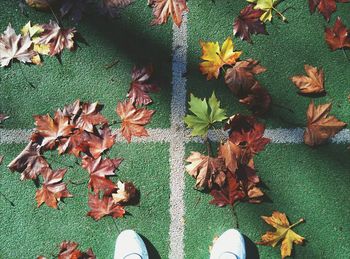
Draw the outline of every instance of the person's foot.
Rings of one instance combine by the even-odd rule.
[[[115,248],[114,259],[148,259],[148,253],[145,244],[141,238],[135,231],[131,230],[125,230],[121,232],[117,238]]]
[[[241,233],[238,231],[234,229],[230,229],[226,231],[215,241],[211,251],[210,259],[245,259],[246,257],[245,242],[243,237]]]

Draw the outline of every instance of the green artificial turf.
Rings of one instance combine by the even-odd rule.
[[[92,248],[98,258],[110,259],[113,255],[116,237],[123,229],[133,229],[150,241],[154,247],[150,246],[153,258],[167,258],[169,242],[168,235],[170,219],[169,214],[169,173],[168,144],[142,144],[117,144],[110,153],[111,157],[121,157],[125,158],[117,174],[119,179],[125,181],[133,181],[142,194],[139,206],[127,206],[128,215],[121,219],[114,220],[110,217],[106,217],[97,222],[85,215],[89,209],[87,204],[88,192],[86,183],[80,185],[68,184],[68,189],[74,196],[59,203],[59,210],[52,209],[43,204],[40,208],[36,207],[35,195],[36,187],[32,181],[20,181],[18,173],[11,173],[6,166],[21,150],[25,145],[0,145],[0,154],[5,154],[5,159],[0,168],[0,223],[1,227],[0,244],[0,258],[9,259],[35,258],[39,255],[46,255],[49,259],[59,252],[58,245],[64,240],[71,240],[81,244],[81,249]],[[88,182],[88,173],[75,163],[75,159],[70,156],[58,157],[57,152],[48,153],[47,157],[53,168],[69,168],[63,181],[67,182],[72,181],[77,183]],[[112,179],[117,182],[117,176]]]
[[[118,120],[115,111],[117,101],[125,99],[131,80],[131,72],[134,65],[145,65],[151,63],[155,66],[155,76],[161,89],[160,93],[152,95],[154,102],[149,108],[157,110],[149,127],[155,128],[160,127],[165,128],[169,127],[171,76],[171,48],[172,32],[170,23],[164,26],[150,26],[153,11],[143,2],[137,1],[122,12],[119,18],[111,20],[97,15],[90,15],[75,27],[88,44],[80,43],[76,52],[63,51],[61,65],[55,57],[44,56],[43,66],[26,65],[15,63],[10,67],[0,69],[0,111],[12,117],[2,125],[6,128],[29,128],[33,127],[32,115],[39,114],[51,113],[58,108],[77,99],[93,102],[97,101],[105,105],[104,113],[109,120]],[[28,17],[22,15],[18,7],[18,1],[8,0],[1,0],[0,5],[0,29],[2,33],[10,22],[18,34],[21,28],[30,20],[34,23],[48,23],[50,19],[54,19],[52,14],[40,12],[27,8]],[[116,59],[120,61],[110,69],[106,69],[105,65],[113,63]],[[64,20],[65,26],[69,27],[74,25]],[[28,82],[32,83],[35,88],[31,87]]]
[[[316,103],[334,102],[332,113],[346,122],[350,122],[350,104],[347,98],[350,92],[349,88],[350,82],[350,66],[349,62],[341,50],[333,52],[330,51],[324,39],[324,27],[333,25],[335,20],[338,15],[342,17],[343,22],[350,27],[349,4],[337,4],[338,11],[333,14],[329,25],[324,19],[322,15],[317,13],[310,15],[307,0],[296,0],[290,1],[286,0],[278,5],[278,10],[282,11],[287,10],[284,14],[288,18],[288,23],[283,23],[279,18],[275,16],[272,23],[267,25],[268,36],[264,35],[252,36],[253,44],[243,42],[238,38],[234,38],[236,49],[243,50],[242,59],[251,58],[261,61],[261,64],[267,68],[266,72],[258,76],[261,85],[268,89],[272,97],[273,102],[271,111],[264,117],[267,127],[274,128],[282,127],[293,128],[305,125],[305,113],[311,98],[299,96],[296,88],[289,78],[294,75],[304,74],[304,63],[319,67],[323,67],[325,72],[325,87],[327,92],[326,96],[318,99]],[[222,74],[218,80],[213,79],[208,82],[199,70],[201,51],[199,41],[218,41],[221,45],[228,36],[233,36],[233,20],[248,3],[244,0],[232,1],[225,0],[223,1],[188,1],[189,8],[188,41],[189,45],[188,54],[188,81],[187,85],[188,91],[200,97],[208,97],[214,89],[230,115],[239,112],[250,113],[246,108],[239,104],[238,100],[232,95],[226,86]]]
[[[292,223],[303,217],[306,221],[293,229],[307,239],[305,246],[295,246],[293,254],[295,258],[347,258],[350,253],[350,228],[348,222],[348,216],[350,212],[350,205],[348,196],[350,177],[349,170],[350,166],[349,153],[344,145],[328,145],[315,150],[303,145],[291,145],[271,144],[255,158],[255,164],[259,175],[266,186],[264,190],[270,200],[260,204],[239,203],[235,206],[236,218],[230,208],[221,208],[208,204],[212,197],[208,194],[201,193],[192,189],[194,185],[194,179],[187,175],[186,180],[185,203],[186,207],[185,228],[185,250],[187,258],[205,258],[209,256],[208,248],[214,237],[219,235],[229,228],[239,226],[239,230],[248,238],[249,247],[248,252],[250,256],[254,255],[255,246],[251,243],[260,240],[260,236],[271,229],[259,216],[270,216],[274,210],[286,213]],[[262,246],[257,246],[261,258],[280,258],[280,249]],[[187,152],[195,150],[205,153],[205,147],[198,144],[187,144]]]

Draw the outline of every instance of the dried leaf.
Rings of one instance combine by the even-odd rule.
[[[268,224],[275,228],[277,231],[273,232],[268,231],[268,232],[261,237],[262,241],[256,243],[258,244],[275,247],[281,240],[281,244],[282,242],[281,249],[281,254],[282,258],[284,258],[291,255],[293,244],[297,244],[302,245],[305,239],[301,236],[296,233],[291,229],[300,223],[304,222],[304,219],[300,219],[300,220],[291,226],[285,214],[274,210],[271,217],[263,216],[262,215],[262,219]]]
[[[90,194],[89,193],[89,197],[88,204],[91,210],[86,214],[91,217],[95,220],[99,220],[103,217],[108,215],[114,217],[112,218],[117,218],[122,217],[125,213],[124,207],[116,204],[114,204],[113,199],[112,197],[103,196],[100,200],[97,194],[94,195]]]
[[[309,4],[310,12],[313,13],[315,12],[316,8],[317,8],[319,12],[323,15],[325,19],[329,22],[331,16],[333,12],[335,12],[337,7],[336,4],[337,2],[344,3],[349,2],[349,0],[309,0]]]
[[[228,170],[234,173],[237,170],[241,155],[241,151],[240,147],[229,140],[228,140],[219,145],[219,156],[223,158],[225,162],[225,166],[226,166]]]
[[[330,138],[337,134],[341,130],[346,127],[347,124],[339,120],[333,116],[328,116],[331,109],[332,104],[330,103],[315,106],[313,100],[309,105],[307,112],[307,127],[304,133],[304,143],[310,146],[314,146],[322,144],[326,142]]]
[[[325,92],[324,85],[324,73],[322,69],[318,69],[315,67],[308,65],[305,64],[304,66],[307,76],[301,75],[299,75],[291,77],[292,82],[293,82],[302,94],[310,94],[321,93]]]
[[[247,106],[247,108],[253,112],[254,114],[259,116],[264,114],[269,110],[271,103],[271,96],[267,90],[266,88],[260,86],[260,85],[257,81],[255,84],[250,90],[246,97],[240,99],[239,102]]]
[[[350,46],[350,30],[346,28],[346,27],[342,22],[340,17],[337,17],[336,21],[333,27],[329,27],[325,29],[325,39],[329,47],[332,51],[334,51],[338,49],[349,48]]]
[[[133,105],[131,101],[126,101],[118,103],[117,107],[116,112],[120,117],[122,121],[121,133],[129,143],[131,140],[132,136],[142,137],[143,136],[149,136],[147,131],[144,126],[149,123],[150,120],[155,111],[151,110],[147,110],[146,108],[137,108]]]
[[[2,113],[0,113],[0,123],[1,123],[9,118],[11,116],[8,116]]]
[[[263,13],[263,11],[258,9],[254,9],[254,5],[250,4],[240,11],[240,12],[239,16],[235,19],[233,27],[233,32],[235,36],[240,37],[241,40],[245,40],[249,42],[250,43],[252,43],[251,36],[251,34],[263,34],[267,35],[266,27],[264,23],[260,20],[260,17]]]
[[[182,21],[182,17],[184,13],[184,12],[188,12],[188,9],[186,4],[186,0],[153,0],[151,4],[153,5],[153,14],[155,17],[152,22],[151,24],[153,25],[158,24],[163,24],[167,22],[169,16],[171,15],[174,23],[175,24],[179,27],[181,26]]]
[[[119,13],[121,9],[126,7],[132,3],[133,3],[133,0],[100,0],[100,13],[103,15],[108,15],[111,17],[116,17]]]
[[[124,204],[129,202],[135,199],[137,195],[137,190],[133,183],[131,182],[124,182],[118,181],[117,185],[118,187],[118,188],[117,192],[112,194],[113,201],[116,203],[122,203]]]
[[[39,207],[45,202],[48,206],[53,208],[57,208],[57,202],[62,198],[73,197],[68,191],[65,183],[62,182],[63,177],[67,170],[68,169],[59,169],[55,171],[48,167],[47,167],[41,171],[41,175],[42,175],[44,180],[42,188],[36,191],[36,199]]]

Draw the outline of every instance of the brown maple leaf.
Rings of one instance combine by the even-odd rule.
[[[97,194],[93,195],[89,193],[89,197],[88,204],[91,210],[86,214],[91,217],[95,220],[99,220],[103,217],[109,215],[115,218],[123,217],[125,213],[124,207],[114,203],[112,197],[104,196],[100,200]]]
[[[29,142],[27,146],[24,149],[7,167],[12,171],[16,171],[21,173],[21,180],[28,179],[36,179],[39,174],[40,174],[42,170],[49,167],[49,165],[45,159],[40,152],[40,147],[37,143]]]
[[[150,79],[153,72],[153,67],[154,66],[150,65],[146,67],[139,68],[135,66],[133,69],[132,74],[132,81],[127,96],[131,101],[133,103],[137,106],[142,105],[147,105],[153,102],[152,101],[152,100],[148,94],[148,93],[152,92],[156,92],[160,90],[159,89],[155,84],[150,82]]]
[[[116,135],[112,133],[110,128],[106,125],[105,126],[98,130],[98,135],[84,131],[82,134],[82,141],[79,148],[86,154],[91,156],[96,159],[96,158],[100,157],[102,153],[111,148],[114,144]]]
[[[133,105],[131,101],[126,101],[118,103],[117,107],[116,112],[120,117],[122,121],[121,133],[129,143],[131,140],[132,136],[136,136],[140,137],[145,136],[149,136],[147,131],[144,126],[148,124],[154,112],[153,110],[148,110],[145,108],[137,108]]]
[[[292,82],[293,82],[302,94],[310,94],[321,93],[325,92],[324,85],[324,73],[322,69],[319,69],[315,67],[305,64],[304,66],[307,76],[303,75],[299,75],[291,77]]]
[[[228,170],[234,173],[237,170],[241,155],[241,148],[230,140],[226,140],[224,143],[220,144],[218,154],[219,152],[219,156],[223,158],[225,162],[225,166],[226,166]]]
[[[171,15],[174,23],[179,27],[181,26],[183,13],[188,11],[188,8],[186,4],[186,0],[154,0],[153,2],[152,0],[153,10],[153,14],[155,17],[152,22],[151,25],[158,24],[162,24],[167,22],[169,16]]]
[[[336,21],[333,27],[329,27],[325,29],[325,39],[329,47],[332,51],[339,49],[349,48],[350,46],[350,30],[346,28],[346,27],[342,22],[340,17],[337,17]]]
[[[58,256],[57,254],[58,259],[95,259],[96,257],[93,252],[91,248],[89,248],[86,252],[82,252],[77,248],[79,245],[78,243],[70,241],[63,241],[60,245],[60,250]]]
[[[281,249],[281,253],[282,259],[287,257],[291,255],[293,244],[297,244],[302,245],[305,239],[301,236],[296,233],[291,229],[300,223],[305,222],[305,220],[301,219],[297,222],[291,226],[288,220],[286,214],[274,210],[271,217],[264,216],[260,217],[268,224],[275,228],[277,230],[274,232],[269,231],[261,237],[262,241],[256,243],[258,244],[275,247],[278,243],[282,242]]]
[[[9,65],[12,60],[16,59],[21,62],[26,63],[33,63],[34,58],[37,54],[32,47],[32,42],[29,35],[21,36],[22,35],[17,35],[11,26],[10,23],[4,33],[0,35],[0,61],[1,67],[5,67]]]
[[[307,125],[306,129],[304,133],[304,143],[310,146],[314,146],[322,144],[326,142],[330,138],[337,134],[341,130],[346,127],[347,124],[339,120],[333,116],[328,116],[331,109],[332,104],[330,103],[315,106],[313,101],[310,102],[307,112]]]
[[[333,12],[335,12],[337,7],[336,4],[338,2],[342,3],[349,2],[349,0],[309,0],[309,4],[310,12],[313,13],[315,12],[316,8],[317,8],[319,12],[323,15],[326,20],[329,21],[331,16]]]
[[[238,183],[236,178],[232,172],[228,172],[226,176],[226,181],[225,185],[220,188],[216,188],[212,189],[210,193],[214,198],[209,203],[217,206],[222,207],[229,205],[233,206],[233,205],[236,201],[241,200],[244,196],[244,194],[240,191],[239,187],[239,183]]]
[[[100,112],[102,109],[104,107],[97,102],[94,103],[81,103],[81,110],[79,114],[79,115],[75,121],[75,126],[81,129],[81,130],[85,130],[89,132],[94,132],[94,127],[95,125],[106,124],[109,122],[107,120]]]
[[[68,169],[59,169],[55,171],[48,167],[41,171],[41,175],[42,175],[44,180],[42,188],[36,191],[36,198],[39,208],[44,202],[48,206],[53,208],[57,208],[57,202],[62,198],[73,197],[68,191],[65,183],[62,182],[63,177],[67,170]]]
[[[59,55],[65,48],[71,51],[75,49],[75,42],[74,38],[76,33],[77,32],[75,28],[68,28],[70,29],[61,28],[55,21],[51,21],[47,24],[41,25],[44,30],[34,41],[37,44],[43,44],[49,46],[49,55],[52,56]]]
[[[260,20],[261,15],[265,12],[259,9],[254,9],[254,5],[250,4],[241,10],[239,16],[235,19],[233,27],[233,31],[234,35],[240,37],[241,40],[245,40],[249,42],[250,43],[252,43],[251,36],[251,34],[263,34],[267,35],[266,27],[264,23]]]
[[[191,152],[191,155],[185,160],[191,164],[186,165],[186,170],[192,177],[196,179],[196,183],[195,187],[198,189],[212,189],[214,184],[221,186],[225,183],[226,174],[225,173],[225,165],[223,159],[219,158],[215,158],[203,155],[198,152]]]
[[[36,129],[35,133],[31,137],[32,141],[36,142],[45,149],[51,150],[57,147],[58,142],[62,138],[67,137],[71,134],[74,127],[69,124],[70,118],[66,116],[64,116],[60,110],[55,112],[54,119],[49,115],[38,115],[34,116],[35,121]]]
[[[119,14],[120,10],[126,7],[132,3],[133,3],[133,0],[100,0],[100,13],[103,15],[107,14],[108,15],[111,17],[115,17]]]
[[[258,63],[260,62],[252,59],[245,60],[236,62],[232,68],[227,69],[225,76],[225,83],[234,94],[239,98],[245,97],[249,93],[251,89],[257,81],[255,75],[265,72],[267,69]]]

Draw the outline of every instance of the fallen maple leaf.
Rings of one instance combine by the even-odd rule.
[[[246,97],[240,99],[239,102],[247,106],[248,109],[252,111],[255,115],[262,115],[266,113],[269,109],[271,104],[271,96],[267,90],[266,88],[260,86],[260,85],[257,81],[255,84],[250,90]]]
[[[202,48],[202,54],[201,58],[205,62],[201,62],[199,68],[203,75],[207,74],[207,80],[211,80],[214,76],[217,79],[219,75],[220,69],[222,67],[225,65],[234,65],[242,53],[241,51],[234,51],[234,46],[231,38],[229,36],[224,42],[221,49],[218,42],[205,42],[199,41]]]
[[[344,3],[349,2],[349,0],[309,0],[309,4],[310,12],[313,13],[315,12],[316,8],[317,8],[319,12],[323,15],[325,19],[326,19],[328,23],[333,12],[335,12],[337,7],[336,4],[337,2]]]
[[[116,203],[124,203],[122,204],[128,203],[132,201],[136,198],[137,194],[137,190],[133,183],[131,182],[124,182],[118,181],[117,185],[118,189],[117,192],[112,194],[113,201]]]
[[[116,17],[119,13],[121,9],[126,7],[132,3],[133,3],[133,0],[101,0],[99,8],[100,8],[100,13],[103,15],[107,14],[108,15],[111,17]]]
[[[41,175],[42,175],[44,180],[42,188],[36,191],[36,199],[39,207],[45,202],[48,206],[53,208],[57,208],[57,202],[62,198],[73,197],[68,191],[65,183],[62,182],[63,177],[67,170],[68,169],[59,169],[55,171],[48,167],[47,167],[41,171]]]
[[[192,129],[191,136],[200,136],[204,137],[208,132],[210,126],[217,122],[220,122],[227,118],[225,111],[220,106],[220,102],[216,97],[214,91],[212,95],[207,102],[207,100],[198,98],[191,94],[189,104],[189,109],[194,115],[185,115],[184,121],[188,127]]]
[[[292,243],[302,245],[305,239],[301,236],[295,233],[292,228],[301,223],[305,221],[302,219],[292,225],[291,226],[285,214],[274,210],[271,217],[263,216],[262,215],[262,219],[268,224],[275,228],[277,230],[273,232],[268,231],[268,232],[261,237],[262,241],[256,243],[258,244],[275,247],[281,240],[282,242],[281,249],[281,253],[282,259],[286,257],[291,255],[291,252],[294,244]]]
[[[219,156],[223,158],[225,162],[225,165],[229,171],[233,172],[233,174],[237,170],[241,155],[241,148],[230,140],[226,140],[224,143],[220,144],[219,149]]]
[[[96,102],[91,104],[89,103],[81,103],[81,110],[79,115],[75,123],[75,127],[77,127],[83,130],[85,130],[89,132],[94,132],[94,127],[95,125],[106,124],[108,123],[107,119],[99,112],[102,110],[103,106]]]
[[[182,17],[185,12],[188,12],[188,8],[186,4],[186,0],[155,0],[151,3],[153,6],[153,14],[155,17],[152,22],[151,25],[158,24],[162,24],[167,22],[169,16],[171,15],[174,23],[179,27],[181,26],[182,21]]]
[[[209,203],[217,206],[222,207],[229,205],[233,206],[235,202],[243,198],[244,194],[240,191],[239,186],[239,185],[236,178],[232,172],[228,172],[226,176],[226,181],[225,185],[220,188],[216,188],[211,190],[210,193],[214,198]]]
[[[302,94],[308,94],[321,93],[325,92],[324,85],[324,73],[322,69],[318,69],[315,67],[308,65],[305,64],[304,66],[307,76],[301,75],[299,75],[291,77],[292,82],[293,82]]]
[[[116,109],[116,112],[120,117],[122,121],[121,133],[129,143],[131,140],[132,136],[142,137],[143,136],[149,136],[147,131],[144,126],[149,123],[150,120],[155,111],[153,110],[148,110],[145,108],[137,108],[133,105],[131,101],[126,101],[122,102],[119,102]]]
[[[254,86],[257,81],[255,75],[265,72],[266,68],[259,64],[259,61],[251,59],[241,61],[237,62],[232,68],[227,69],[225,76],[225,83],[234,94],[239,98],[246,97],[249,92],[250,92],[252,87]]]
[[[1,67],[5,67],[9,65],[12,60],[16,59],[21,62],[26,63],[33,63],[34,58],[37,54],[32,48],[32,42],[29,35],[24,36],[18,35],[17,36],[10,23],[4,33],[0,35],[0,61]]]
[[[153,102],[152,101],[152,100],[148,94],[148,93],[152,92],[156,92],[160,90],[159,89],[154,83],[149,82],[153,72],[153,67],[154,66],[150,65],[149,66],[140,68],[134,67],[132,73],[132,81],[127,96],[131,101],[133,103],[137,106],[142,105],[147,105]]]
[[[314,146],[322,144],[326,142],[330,138],[337,134],[341,130],[346,127],[347,124],[339,120],[333,116],[328,116],[331,109],[332,104],[330,103],[315,106],[313,101],[310,102],[307,112],[307,125],[306,129],[304,133],[304,143],[310,146]]]
[[[339,49],[349,48],[350,46],[350,30],[346,28],[346,27],[342,22],[340,17],[337,17],[337,18],[333,27],[327,27],[325,30],[325,39],[329,47],[332,51]]]
[[[49,165],[45,159],[40,152],[40,147],[37,143],[29,142],[22,152],[7,166],[12,172],[16,171],[21,173],[21,180],[28,179],[36,179],[39,174],[40,174],[42,170],[49,167]]]
[[[91,217],[95,220],[99,220],[103,217],[109,215],[115,218],[123,217],[125,213],[124,207],[116,204],[114,204],[113,199],[112,197],[104,196],[100,200],[97,194],[93,195],[89,193],[89,197],[88,204],[91,210],[86,214]]]
[[[239,16],[235,19],[233,27],[233,31],[234,35],[240,37],[241,40],[245,40],[249,42],[250,43],[252,43],[251,36],[251,34],[263,34],[267,35],[266,27],[264,23],[260,20],[260,17],[263,13],[263,11],[258,9],[254,9],[254,5],[250,4],[240,11],[240,12]]]
[[[212,189],[213,185],[215,184],[221,187],[225,182],[226,175],[224,171],[225,169],[224,161],[220,158],[214,158],[209,156],[205,156],[197,152],[191,152],[191,155],[185,160],[191,164],[186,165],[186,170],[192,177],[196,179],[196,183],[195,187],[198,189]]]
[[[60,245],[60,250],[58,255],[58,259],[95,259],[96,257],[93,252],[91,248],[89,248],[86,252],[82,252],[78,249],[76,248],[80,245],[78,243],[70,241],[63,241]]]
[[[39,144],[45,149],[51,150],[57,147],[58,142],[62,138],[67,137],[71,134],[74,127],[69,124],[70,118],[66,116],[64,116],[60,110],[55,112],[54,119],[49,115],[38,115],[34,116],[36,128],[36,131],[32,134],[31,139],[35,142]]]
[[[77,31],[74,27],[69,29],[61,28],[55,21],[50,21],[49,24],[43,24],[42,26],[44,30],[39,36],[33,39],[33,42],[37,44],[42,44],[49,45],[50,50],[49,53],[50,56],[54,56],[60,54],[65,47],[69,50],[75,50],[75,43],[74,38]],[[45,52],[41,54],[46,54]]]
[[[274,11],[280,16],[283,21],[285,21],[287,20],[285,16],[274,7],[280,2],[277,0],[247,0],[248,2],[256,4],[254,8],[257,9],[264,11],[263,12],[259,19],[263,22],[271,21],[273,16],[272,15],[273,11]]]

